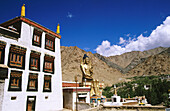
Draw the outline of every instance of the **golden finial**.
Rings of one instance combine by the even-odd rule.
[[[115,86],[114,84],[114,95],[118,96],[117,95],[116,84]]]
[[[25,17],[25,4],[23,4],[23,6],[21,8],[21,16],[24,17]]]
[[[57,30],[57,34],[60,34],[60,25],[58,23]]]

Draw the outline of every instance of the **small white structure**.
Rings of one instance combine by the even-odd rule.
[[[106,102],[102,105],[107,106],[115,106],[128,105],[150,105],[148,104],[147,104],[147,100],[146,100],[145,96],[132,98],[122,98],[121,100],[121,97],[117,95],[116,87],[114,84],[114,94],[111,98],[112,102]]]
[[[121,97],[117,95],[116,86],[114,84],[114,94],[111,98],[112,102],[112,105],[122,105],[121,100],[120,102]]]
[[[0,67],[0,79],[3,84],[0,83],[0,111],[48,111],[61,110],[63,109],[62,86],[61,62],[60,47],[60,40],[61,36],[58,34],[48,29],[37,23],[22,16],[10,20],[4,23],[0,24],[0,62],[1,66],[7,66],[5,67]]]

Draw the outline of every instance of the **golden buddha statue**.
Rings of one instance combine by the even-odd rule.
[[[92,74],[93,76],[93,67],[91,65],[91,61],[90,61],[88,56],[85,54],[84,55],[84,56],[80,66],[83,74],[83,78],[82,78],[84,82],[85,78],[87,81],[92,81],[93,79]]]
[[[83,59],[81,62],[80,68],[81,68],[83,76],[82,78],[82,82],[83,86],[88,87],[90,86],[91,88],[90,94],[91,96],[96,95],[100,95],[99,90],[99,81],[98,80],[94,80],[92,76],[93,76],[93,68],[91,64],[91,62],[89,58],[85,53]]]

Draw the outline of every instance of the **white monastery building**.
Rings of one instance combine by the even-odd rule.
[[[60,41],[61,37],[59,34],[59,24],[57,27],[57,33],[54,32],[31,20],[25,17],[25,5],[22,6],[21,16],[10,20],[1,24],[0,25],[0,111],[55,111],[64,109],[63,108],[62,80],[61,64],[60,45]]]

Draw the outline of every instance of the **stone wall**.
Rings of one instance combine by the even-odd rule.
[[[0,111],[2,111],[3,98],[4,94],[4,86],[5,82],[4,84],[5,81],[4,80],[0,80]]]

